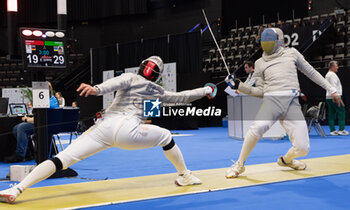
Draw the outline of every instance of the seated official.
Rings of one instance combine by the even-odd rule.
[[[13,127],[13,133],[17,141],[16,149],[16,153],[10,156],[4,158],[4,162],[12,163],[25,161],[26,155],[26,154],[28,147],[29,138],[34,132],[34,117],[23,116],[21,121],[24,121]],[[51,94],[52,92],[52,87],[50,83],[49,82],[50,96],[50,108],[58,108],[59,104],[56,98]],[[27,159],[32,159],[30,156],[34,155],[32,154],[28,154],[29,158]]]
[[[21,118],[23,122],[16,125],[13,129],[13,133],[17,141],[16,149],[16,153],[14,155],[10,156],[4,158],[4,162],[12,163],[19,162],[23,162],[25,159],[28,146],[29,136],[33,134],[34,132],[34,118],[25,116]]]
[[[27,107],[28,115],[32,115],[33,107],[31,102],[29,102],[31,101],[27,102]]]
[[[251,61],[246,61],[244,64],[244,68],[246,73],[248,74],[247,78],[244,83],[248,84],[255,87],[256,79],[257,78],[253,77],[254,73],[254,63]],[[238,94],[241,92],[238,90],[236,90],[236,93]]]

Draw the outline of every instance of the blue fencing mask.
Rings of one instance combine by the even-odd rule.
[[[280,48],[284,43],[284,36],[282,30],[278,28],[266,28],[263,32],[261,36],[261,45],[264,52],[268,55],[270,55],[276,52],[278,48]]]

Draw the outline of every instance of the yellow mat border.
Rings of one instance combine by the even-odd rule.
[[[25,193],[17,200],[17,204],[11,205],[0,203],[0,208],[13,209],[76,209],[101,206],[156,199],[184,195],[218,191],[239,188],[269,184],[297,180],[349,173],[350,171],[350,154],[342,155],[308,159],[303,160],[309,165],[306,171],[296,171],[277,166],[276,163],[269,163],[246,166],[246,172],[240,177],[236,179],[226,179],[224,175],[227,168],[203,170],[192,172],[197,176],[202,179],[203,183],[202,185],[183,187],[177,187],[173,184],[176,174],[166,174],[138,177],[109,180],[80,183],[27,189]],[[79,203],[69,197],[72,194],[86,199],[97,198],[93,203],[89,200],[84,200]],[[114,195],[108,201],[104,201],[106,193],[120,193]],[[51,202],[56,200],[64,203],[53,207]],[[124,190],[137,193],[130,196]],[[96,192],[90,189],[96,187]],[[83,206],[84,201],[89,204]],[[144,191],[150,191],[148,195]],[[47,197],[43,195],[46,191]],[[112,183],[115,187],[111,188]]]
[[[220,188],[216,189],[211,189],[199,191],[195,191],[186,193],[182,193],[169,195],[158,196],[148,198],[134,199],[122,201],[109,202],[96,204],[82,206],[78,206],[74,207],[54,209],[55,210],[69,210],[87,208],[98,207],[112,205],[122,204],[134,202],[145,201],[159,199],[172,197],[190,195],[213,192],[234,189],[251,187],[265,185],[278,183],[282,183],[286,182],[299,180],[304,179],[309,179],[323,177],[338,175],[350,173],[350,171],[348,172],[340,173],[336,174],[324,175],[317,176],[304,178],[281,181],[272,182],[259,184],[247,186],[235,187]]]

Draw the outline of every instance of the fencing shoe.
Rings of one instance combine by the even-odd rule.
[[[11,188],[1,191],[0,192],[0,202],[4,202],[8,203],[13,204],[18,196],[22,193],[23,190],[19,187],[15,185],[14,186],[10,185]]]
[[[334,131],[330,132],[330,135],[335,136],[339,135],[338,131]]]
[[[294,160],[290,163],[286,163],[283,158],[283,156],[282,156],[278,159],[277,164],[280,166],[284,167],[288,167],[292,168],[296,170],[305,170],[307,166],[304,162],[298,160]]]
[[[338,131],[338,135],[349,135],[349,132],[345,130],[340,130],[342,131]]]
[[[238,161],[237,161],[227,170],[226,174],[226,178],[237,178],[239,174],[242,174],[245,170],[245,168],[243,164],[242,164]]]
[[[183,174],[181,174],[176,178],[175,183],[176,185],[181,186],[194,185],[198,185],[202,183],[200,179],[194,176],[190,170],[188,170]]]

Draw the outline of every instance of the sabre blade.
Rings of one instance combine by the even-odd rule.
[[[211,27],[209,23],[205,12],[203,8],[202,11],[202,12],[204,16],[206,22],[208,26],[208,28],[213,39],[215,43],[220,55],[222,59],[228,74],[229,76],[230,74],[230,72],[228,67],[226,63],[226,61],[217,42],[213,33]]]

